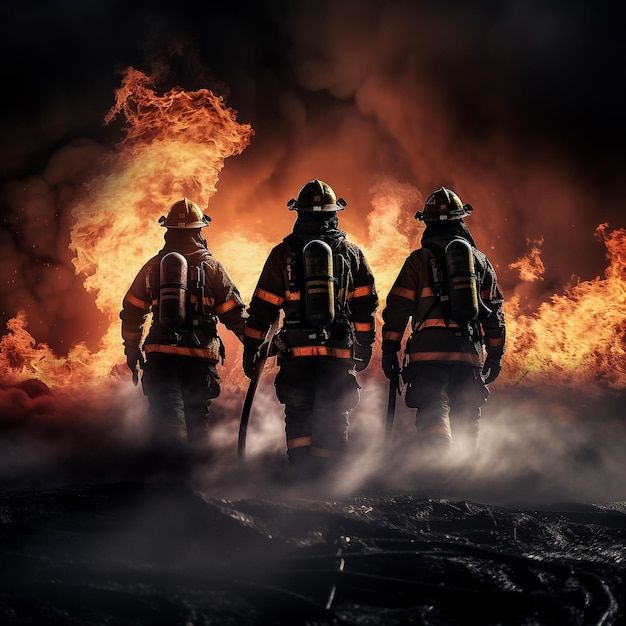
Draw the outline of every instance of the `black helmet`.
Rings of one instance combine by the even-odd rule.
[[[205,215],[197,204],[187,198],[183,198],[173,204],[170,208],[167,216],[163,216],[159,219],[159,223],[164,227],[170,229],[190,229],[203,228],[207,226],[211,220],[210,216]]]
[[[436,222],[446,220],[459,220],[471,214],[473,210],[472,206],[468,204],[462,204],[461,200],[458,195],[448,188],[442,187],[430,195],[425,202],[424,210],[416,212],[415,218],[426,222]]]
[[[291,199],[287,204],[290,210],[294,210],[306,212],[334,212],[343,210],[347,203],[343,198],[337,199],[333,189],[326,183],[318,179],[314,179],[303,186],[300,191],[297,199]]]

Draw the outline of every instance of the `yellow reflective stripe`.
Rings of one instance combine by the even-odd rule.
[[[477,366],[481,365],[480,357],[477,355],[459,352],[414,352],[409,354],[409,362],[430,361],[440,361],[461,362]]]
[[[301,436],[303,437],[298,437],[287,440],[287,445],[288,449],[298,448],[305,447],[310,447],[312,440],[311,436]]]
[[[325,356],[348,359],[352,359],[352,350],[348,349],[336,348],[325,346],[307,346],[303,347],[295,347],[291,348],[291,353],[293,357]]]
[[[361,332],[366,332],[373,331],[374,329],[374,324],[370,322],[354,322],[354,327],[356,331]]]
[[[373,293],[373,289],[372,285],[368,285],[362,286],[356,288],[348,294],[348,299],[363,297],[369,295]]]
[[[265,290],[258,287],[255,293],[255,296],[261,299],[274,305],[279,306],[284,302],[284,298],[283,298]]]
[[[151,344],[143,346],[146,353],[162,353],[210,359],[219,360],[219,348],[194,348],[179,346],[175,346],[159,344]]]
[[[450,321],[447,326],[445,320],[440,318],[431,318],[424,320],[420,327],[420,331],[427,328],[440,327],[446,328],[457,329],[460,327],[455,323]]]
[[[293,291],[286,291],[285,294],[285,299],[288,301],[300,301],[301,297],[301,292],[299,291],[291,292]]]
[[[393,287],[390,292],[390,295],[395,295],[412,301],[416,300],[417,293],[414,290],[402,287]]]
[[[435,296],[435,292],[432,288],[428,287],[424,287],[421,291],[419,296],[423,298]]]
[[[220,315],[229,311],[241,305],[238,300],[233,298],[219,305],[215,306],[214,310],[217,315]]]
[[[244,334],[245,336],[260,340],[264,340],[268,331],[260,331],[252,328],[248,326],[244,327]]]
[[[391,331],[387,330],[388,331],[383,331],[382,336],[383,339],[397,341],[401,341],[403,334],[402,332]]]
[[[151,303],[142,300],[134,296],[132,293],[128,292],[125,297],[124,300],[135,307],[141,309],[145,310],[150,309]]]
[[[486,341],[488,346],[494,347],[498,347],[503,345],[504,343],[504,338],[502,337],[499,337],[495,338],[487,338]]]

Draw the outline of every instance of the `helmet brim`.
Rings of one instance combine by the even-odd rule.
[[[337,204],[327,204],[325,205],[319,205],[303,207],[300,207],[296,205],[292,206],[288,206],[290,211],[304,212],[317,213],[322,213],[326,212],[328,213],[342,211],[344,210],[344,207]]]

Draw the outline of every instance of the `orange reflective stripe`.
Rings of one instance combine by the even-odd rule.
[[[445,424],[433,424],[422,427],[421,428],[418,423],[417,428],[419,433],[425,435],[435,437],[439,437],[451,440],[451,431],[449,427]]]
[[[488,346],[497,347],[502,346],[504,343],[504,338],[502,337],[498,337],[496,338],[487,338],[486,342]]]
[[[289,291],[285,292],[285,299],[288,301],[299,301],[301,298],[301,293],[300,291],[290,292],[292,291]]]
[[[441,327],[445,328],[458,329],[459,327],[455,322],[451,322],[446,326],[445,320],[440,318],[431,318],[424,320],[420,327],[420,331],[426,328]]]
[[[310,447],[312,440],[311,436],[301,436],[303,437],[298,437],[287,440],[287,446],[289,449],[305,447]]]
[[[312,447],[311,450],[311,455],[312,455],[317,457],[328,458],[334,455],[336,453],[333,451],[328,449],[316,447]]]
[[[420,295],[422,298],[435,296],[436,295],[433,289],[429,287],[424,287],[421,291]]]
[[[241,305],[238,300],[233,298],[215,307],[214,310],[217,315],[220,315],[229,311]]]
[[[125,296],[124,300],[135,307],[141,309],[146,310],[150,308],[152,302],[147,302],[139,299],[129,292]]]
[[[391,331],[387,330],[382,333],[382,339],[397,341],[401,341],[403,334],[402,332]]]
[[[255,291],[255,296],[261,299],[274,305],[279,306],[284,302],[284,298],[281,297],[260,288],[257,288],[256,293]]]
[[[355,322],[354,325],[355,330],[359,332],[366,332],[373,331],[374,329],[374,324],[370,322]]]
[[[477,355],[459,352],[415,352],[409,354],[409,362],[430,361],[441,361],[462,362],[479,367],[481,363],[480,357]]]
[[[302,347],[292,347],[291,350],[292,357],[326,356],[348,359],[352,359],[352,352],[350,349],[334,348],[326,346],[306,346]]]
[[[219,360],[219,348],[192,348],[180,346],[175,346],[159,344],[151,344],[143,346],[146,353],[162,353],[210,359]]]
[[[252,338],[260,340],[264,340],[268,331],[260,331],[246,326],[244,329],[244,335]]]
[[[395,295],[414,301],[417,295],[415,291],[407,288],[399,287],[393,287],[390,292],[390,295]]]
[[[356,288],[348,294],[348,299],[363,297],[369,295],[373,293],[373,288],[370,284],[366,286],[361,286]]]
[[[122,333],[122,335],[123,339],[128,340],[136,339],[140,339],[142,334],[141,331],[135,332],[137,331],[124,330],[123,328]]]

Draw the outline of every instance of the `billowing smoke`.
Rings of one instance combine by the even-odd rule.
[[[449,185],[476,208],[469,224],[479,244],[495,262],[507,296],[519,295],[518,310],[529,313],[568,285],[599,275],[605,266],[604,251],[593,232],[600,222],[623,227],[624,188],[614,152],[620,138],[609,129],[623,111],[618,94],[598,108],[596,83],[611,70],[583,58],[611,58],[611,29],[597,52],[590,51],[588,10],[580,3],[529,9],[516,1],[481,9],[445,2],[429,7],[410,2],[280,3],[265,11],[246,6],[259,26],[241,25],[240,16],[225,9],[209,35],[191,16],[173,18],[169,10],[156,4],[143,31],[138,12],[122,20],[121,42],[140,41],[140,51],[105,46],[110,55],[100,58],[90,46],[111,38],[113,15],[125,15],[130,9],[113,6],[101,29],[80,43],[93,64],[88,75],[107,74],[78,90],[81,80],[62,67],[59,89],[46,109],[29,108],[21,119],[25,140],[2,150],[16,155],[0,195],[7,212],[0,229],[0,302],[4,322],[25,310],[32,337],[51,346],[47,358],[62,357],[76,342],[85,342],[86,355],[95,350],[110,324],[75,271],[70,245],[71,207],[85,206],[86,188],[103,173],[102,164],[122,135],[119,126],[100,127],[120,79],[113,71],[133,64],[151,70],[161,94],[178,82],[188,89],[209,87],[228,96],[228,102],[256,132],[251,145],[239,156],[229,157],[207,209],[214,219],[208,238],[245,284],[253,284],[269,242],[280,241],[294,220],[284,205],[309,178],[325,178],[349,203],[341,224],[364,247],[376,272],[383,297],[406,252],[417,244],[420,230],[411,215],[433,188]],[[495,385],[494,395],[516,400],[515,410],[499,405],[484,422],[485,452],[476,474],[484,481],[492,470],[504,495],[507,478],[540,474],[546,459],[560,459],[555,485],[567,484],[570,453],[586,459],[592,452],[581,439],[593,440],[590,422],[604,419],[602,402],[574,411],[562,393],[546,400],[545,389],[532,391],[540,398],[521,403],[516,391]],[[377,362],[365,377],[362,406],[354,413],[353,438],[356,456],[341,489],[361,486],[373,476],[380,453],[384,394]],[[233,447],[243,379],[234,342],[230,341],[223,395],[216,401],[213,446],[226,456],[218,477],[234,468]],[[13,425],[19,415],[81,415],[80,403],[58,391],[42,394],[9,387],[1,397]],[[144,403],[138,390],[133,390],[123,370],[111,398],[99,396],[88,417],[101,416],[102,431],[120,432],[113,417],[140,423]],[[250,437],[251,454],[282,454],[281,412],[269,385],[261,395]],[[612,479],[622,469],[611,454],[587,466]],[[542,280],[519,281],[522,258],[543,269]],[[596,393],[623,394],[618,377],[610,392],[605,381],[586,374]],[[532,379],[523,369],[516,369],[515,383]],[[399,477],[408,477],[415,467],[396,468]],[[34,121],[47,131],[37,135],[27,123]],[[577,315],[576,301],[567,309],[568,321]],[[158,228],[146,213],[145,231]],[[137,267],[129,267],[129,281],[144,259],[137,259]],[[589,481],[589,495],[603,481]],[[611,363],[597,359],[603,373]],[[408,410],[399,423],[410,423]],[[540,255],[532,252],[542,240]]]

